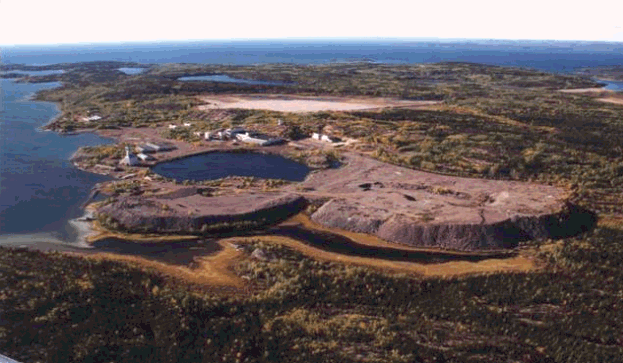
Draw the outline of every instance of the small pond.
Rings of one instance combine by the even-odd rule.
[[[242,84],[259,85],[288,85],[293,83],[274,81],[248,80],[250,79],[233,78],[227,75],[204,75],[202,76],[193,76],[181,77],[177,80],[184,81],[209,81],[213,82],[234,83]]]
[[[128,75],[133,75],[140,74],[145,71],[145,68],[138,68],[124,67],[122,68],[118,68],[118,70]]]
[[[610,90],[619,92],[623,92],[623,81],[619,81],[601,80],[596,80],[601,83],[605,83],[606,85],[603,89]]]
[[[160,175],[180,181],[187,180],[213,180],[231,176],[251,176],[259,178],[265,178],[280,179],[292,181],[303,181],[310,170],[307,166],[286,158],[276,155],[256,153],[235,153],[219,152],[217,153],[208,153],[189,157],[159,164],[153,167],[152,171]]]

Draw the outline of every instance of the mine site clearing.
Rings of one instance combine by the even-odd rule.
[[[332,97],[328,96],[318,97],[287,96],[279,95],[266,95],[260,96],[238,95],[231,96],[205,96],[200,99],[207,103],[198,107],[202,110],[223,109],[256,109],[282,112],[303,113],[325,111],[342,111],[365,110],[372,110],[397,107],[406,108],[423,108],[440,103],[440,101],[416,101],[385,98],[357,97]]]
[[[330,137],[324,139],[320,133],[309,138],[280,145],[255,147],[246,151],[285,155],[294,149],[311,151],[343,148],[341,167],[312,171],[302,182],[285,184],[276,188],[255,187],[249,185],[241,189],[235,182],[224,186],[214,195],[201,195],[205,188],[160,182],[141,175],[140,168],[125,167],[110,174],[118,178],[139,181],[143,194],[139,197],[119,197],[117,201],[98,210],[123,224],[128,231],[120,234],[109,234],[120,238],[145,234],[139,230],[152,223],[155,229],[151,232],[172,235],[188,235],[188,230],[198,231],[207,222],[219,223],[230,219],[244,222],[259,216],[277,214],[276,223],[291,223],[291,216],[301,212],[307,203],[321,203],[320,207],[310,215],[306,228],[327,231],[353,240],[353,234],[366,237],[367,245],[403,251],[445,251],[449,254],[473,253],[485,255],[493,251],[511,250],[523,241],[536,238],[553,238],[563,235],[564,223],[576,223],[582,229],[590,228],[591,218],[567,208],[568,191],[556,187],[532,183],[452,177],[391,165],[350,150],[347,146],[358,143],[353,139],[336,141]],[[164,139],[160,133],[171,125],[165,122],[157,128],[132,128],[120,130],[104,130],[104,134],[130,144],[167,142],[175,147],[156,155],[156,160],[145,165],[150,166],[162,162],[213,151],[233,151],[245,146],[237,137],[215,140],[212,136],[197,143]],[[437,101],[389,101],[381,99],[365,104],[343,99],[323,97],[321,101],[298,97],[273,95],[269,97],[229,96],[207,96],[202,99],[210,104],[198,108],[234,105],[253,100],[252,107],[276,107],[273,102],[284,102],[288,106],[280,112],[309,112],[308,101],[319,107],[363,107],[367,108],[400,107],[429,107]],[[519,264],[510,263],[502,270],[524,270],[529,265],[522,256]],[[288,242],[300,250],[309,250],[299,242]],[[368,265],[359,257],[349,257]],[[489,264],[483,271],[490,271],[493,265]],[[167,225],[166,230],[157,230],[161,225]],[[474,267],[468,271],[478,272],[479,268]],[[340,253],[331,252],[334,259]]]

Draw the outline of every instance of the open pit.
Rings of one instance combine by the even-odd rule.
[[[180,158],[170,161],[157,164],[151,169],[157,174],[180,181],[189,180],[211,180],[223,178],[230,176],[244,176],[269,179],[277,179],[293,181],[303,181],[310,170],[307,166],[281,156],[266,153],[238,152],[211,152],[184,158]]]
[[[174,192],[139,197],[125,197],[99,208],[100,221],[124,231],[135,233],[166,233],[203,234],[257,230],[280,222],[301,211],[309,204],[319,205],[310,218],[323,227],[378,236],[383,240],[405,246],[447,249],[461,251],[480,251],[512,248],[527,240],[570,236],[592,228],[595,221],[594,215],[567,203],[568,192],[558,187],[524,182],[464,178],[440,175],[387,164],[355,153],[345,153],[341,168],[312,171],[302,182],[283,185],[271,192],[249,189],[238,189],[214,196],[204,193],[201,188],[176,186]]]

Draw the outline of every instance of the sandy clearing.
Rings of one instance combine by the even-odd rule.
[[[585,89],[580,89],[558,90],[561,92],[573,94],[581,94],[590,96],[595,97],[595,100],[602,102],[615,104],[619,105],[623,105],[623,96],[618,92],[601,88],[583,88]]]
[[[116,261],[123,262],[136,267],[158,271],[164,274],[192,284],[221,288],[223,287],[234,288],[240,292],[245,291],[245,281],[235,274],[230,268],[234,263],[242,258],[242,253],[233,248],[230,244],[222,242],[217,242],[221,250],[213,255],[195,258],[195,267],[182,266],[156,261],[140,256],[121,255],[116,253],[111,253],[101,252],[89,254],[77,252],[67,252],[70,254],[77,255],[84,258]]]
[[[559,92],[576,94],[575,93],[581,94],[586,93],[595,93],[608,92],[612,92],[612,91],[604,89],[605,88],[594,87],[596,88],[591,88],[571,89],[563,89],[559,90]]]
[[[601,102],[611,103],[621,105],[623,105],[623,99],[621,98],[608,97],[606,98],[598,98],[597,100]]]
[[[220,96],[207,96],[202,98],[207,104],[198,107],[202,110],[223,109],[257,109],[283,112],[302,113],[325,111],[347,111],[384,108],[389,107],[425,107],[440,103],[439,101],[410,101],[380,98],[356,98],[334,97],[289,97],[272,95],[268,96],[257,97],[241,96],[224,97]]]

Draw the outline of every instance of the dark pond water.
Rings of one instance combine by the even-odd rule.
[[[177,80],[184,81],[209,81],[213,82],[234,83],[242,84],[259,85],[287,85],[292,83],[273,81],[249,80],[248,79],[234,78],[227,75],[205,75],[203,76],[195,76],[181,77]]]
[[[459,254],[441,251],[423,251],[388,248],[390,247],[371,246],[359,243],[340,235],[323,231],[313,230],[301,226],[281,225],[269,229],[265,232],[257,233],[263,235],[273,235],[289,237],[305,244],[327,251],[353,256],[381,259],[386,260],[415,262],[420,263],[440,263],[452,261],[465,261],[476,262],[490,258],[504,258],[513,257],[515,253],[503,250],[484,254]],[[396,244],[397,248],[401,245]]]
[[[118,70],[126,74],[131,75],[135,75],[144,72],[145,68],[135,68],[125,67],[123,68],[119,68]]]
[[[21,241],[31,240],[44,241],[49,239],[67,241],[76,237],[76,228],[69,223],[71,219],[79,217],[84,213],[81,207],[95,184],[109,178],[76,169],[68,160],[79,147],[107,143],[111,141],[92,134],[81,134],[73,136],[63,136],[56,133],[40,131],[40,128],[58,114],[56,104],[32,101],[30,97],[39,90],[58,86],[58,83],[35,84],[18,83],[5,79],[0,82],[0,245],[7,244],[12,240]],[[18,238],[26,233],[29,238]]]
[[[126,255],[140,256],[145,258],[182,266],[192,265],[195,257],[201,257],[210,255],[219,252],[222,248],[212,240],[193,240],[170,242],[144,242],[132,241],[115,238],[107,238],[93,242],[93,252],[107,252]]]
[[[307,166],[277,155],[254,153],[221,153],[209,153],[190,157],[156,165],[152,170],[157,174],[180,181],[187,180],[212,180],[232,176],[250,176],[261,178],[283,179],[293,181],[302,181],[306,177],[310,170]]]

